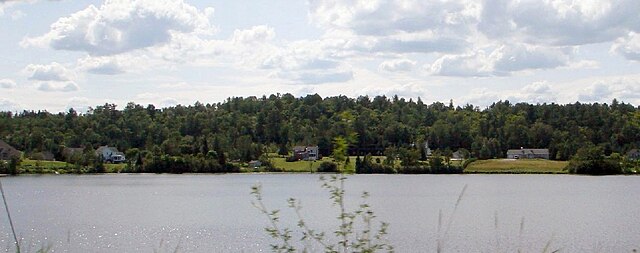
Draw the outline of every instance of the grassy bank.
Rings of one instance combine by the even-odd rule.
[[[282,169],[285,172],[313,172],[317,171],[321,163],[326,161],[329,162],[335,162],[332,158],[328,157],[324,157],[320,160],[314,161],[304,161],[286,162],[286,159],[281,157],[275,157],[271,159],[273,163],[274,167]],[[356,156],[350,158],[350,162],[347,166],[346,169],[349,174],[355,172],[355,162]],[[342,169],[344,165],[341,163],[337,166]]]
[[[464,170],[465,173],[502,173],[509,174],[513,173],[516,174],[520,173],[525,174],[565,174],[568,172],[563,169],[568,165],[568,161],[556,161],[537,159],[492,159],[488,160],[480,160],[470,163]]]
[[[532,159],[511,160],[509,159],[493,159],[489,160],[480,160],[470,163],[464,171],[466,173],[506,173],[504,174],[517,173],[546,174],[563,174],[567,173],[564,169],[568,163],[564,161],[556,161]],[[27,159],[22,161],[19,167],[20,173],[33,174],[61,174],[74,173],[75,165],[59,161],[40,161]],[[280,168],[284,172],[295,173],[316,172],[323,161],[334,161],[329,157],[325,157],[321,160],[315,161],[306,161],[286,162],[286,159],[282,157],[272,157],[271,160],[276,168]],[[116,173],[121,171],[125,168],[126,164],[105,164],[105,171],[108,173]],[[346,167],[346,173],[354,173],[356,157],[354,155]],[[255,170],[248,168],[243,168],[243,172],[252,172]],[[451,163],[455,165],[459,165],[460,161],[452,161]],[[339,168],[343,168],[343,164],[338,164]],[[383,161],[385,157],[380,157]]]
[[[31,174],[64,174],[73,173],[77,170],[75,165],[66,162],[58,161],[46,161],[26,159],[19,164],[18,170],[20,173]],[[121,171],[125,168],[126,164],[105,164],[105,172],[110,173],[116,173]]]

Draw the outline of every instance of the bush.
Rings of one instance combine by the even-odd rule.
[[[570,173],[580,174],[595,175],[606,175],[623,174],[623,169],[619,162],[615,160],[607,160],[604,159],[600,160],[583,160],[585,161],[577,160],[573,160],[569,163],[568,168]]]
[[[325,161],[321,163],[317,171],[318,172],[338,172],[338,167],[336,163],[327,161]]]
[[[294,156],[290,156],[286,158],[285,161],[288,162],[295,162],[299,160]]]
[[[404,166],[400,169],[400,173],[405,174],[428,174],[431,172],[429,168],[430,167],[417,165],[415,166]]]
[[[477,158],[469,158],[471,159],[467,159],[463,162],[462,167],[464,169],[466,169],[467,166],[472,163],[478,160]]]
[[[606,159],[605,160],[603,147],[598,146],[589,146],[578,149],[576,155],[572,159],[567,167],[570,173],[594,175],[601,175],[620,174],[624,172],[618,160]]]
[[[394,166],[380,164],[379,162],[375,163],[372,162],[371,154],[367,154],[362,160],[358,159],[356,161],[356,173],[359,174],[394,174],[398,172],[392,167]],[[379,161],[379,157],[375,159]]]

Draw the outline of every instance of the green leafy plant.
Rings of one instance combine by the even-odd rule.
[[[337,242],[331,240],[325,232],[319,232],[309,227],[302,214],[302,208],[301,201],[293,198],[288,199],[288,205],[296,214],[298,221],[297,226],[301,232],[300,241],[307,245],[311,242],[320,245],[324,251],[333,253],[344,252],[361,252],[365,253],[381,251],[394,252],[394,247],[387,243],[385,237],[388,232],[389,223],[381,222],[378,228],[374,230],[374,220],[376,216],[367,201],[370,193],[364,192],[361,197],[362,203],[354,210],[347,210],[345,203],[345,196],[344,183],[347,178],[342,175],[333,175],[328,178],[320,177],[322,187],[328,191],[333,206],[340,210],[337,219],[340,223],[333,233]],[[288,227],[282,227],[280,221],[280,210],[268,210],[263,201],[261,185],[254,185],[251,192],[255,199],[252,203],[258,210],[268,218],[270,225],[264,229],[269,236],[277,240],[276,244],[271,244],[271,251],[276,252],[297,252],[296,247],[292,241],[294,231]],[[305,246],[303,252],[309,251]]]

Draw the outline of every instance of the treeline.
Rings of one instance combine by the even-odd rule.
[[[425,142],[429,142],[429,147],[446,155],[461,149],[478,159],[505,157],[507,149],[522,148],[549,148],[551,159],[568,160],[583,146],[598,146],[608,156],[614,153],[623,154],[629,150],[640,147],[640,108],[615,100],[608,104],[533,104],[499,101],[486,108],[479,108],[468,104],[462,106],[437,102],[426,105],[420,98],[416,100],[384,96],[352,98],[341,96],[323,98],[316,94],[298,98],[288,94],[261,97],[230,98],[221,103],[159,108],[130,103],[119,110],[115,104],[105,104],[80,113],[72,109],[62,113],[50,113],[46,111],[0,112],[0,138],[26,154],[49,151],[59,160],[64,160],[64,147],[82,147],[94,149],[102,145],[114,146],[125,153],[129,160],[154,165],[152,170],[170,171],[186,163],[199,164],[203,171],[217,169],[226,170],[227,161],[243,161],[258,160],[263,153],[288,154],[294,145],[318,145],[322,156],[332,155],[336,137],[345,138],[349,155],[384,155],[389,148],[415,150],[422,156]],[[214,164],[201,164],[213,159]]]

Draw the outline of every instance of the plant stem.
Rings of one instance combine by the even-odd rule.
[[[13,236],[16,248],[16,252],[19,253],[21,252],[20,249],[19,243],[16,235],[13,223],[8,206],[2,184],[0,179],[0,192],[2,196],[3,201],[8,218],[10,226]]]

